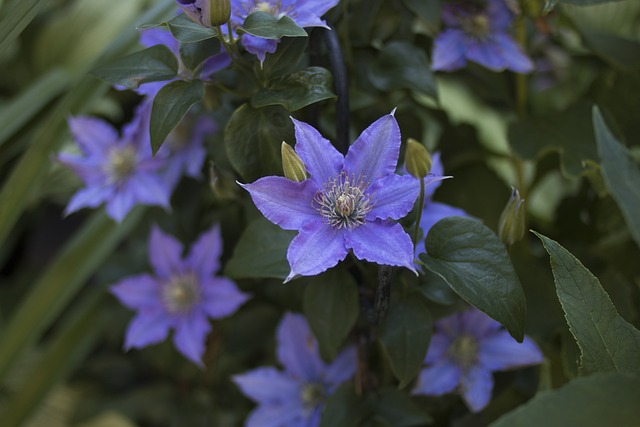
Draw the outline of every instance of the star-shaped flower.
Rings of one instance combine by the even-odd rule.
[[[521,73],[527,73],[533,70],[533,63],[523,52],[519,45],[514,41],[508,33],[508,29],[513,19],[513,13],[507,6],[504,0],[488,0],[484,3],[468,0],[458,0],[442,4],[442,20],[447,28],[435,38],[432,65],[433,70],[451,71],[464,67],[467,60],[475,62],[495,71],[500,71],[507,69]]]
[[[319,274],[344,259],[351,249],[357,258],[384,265],[403,266],[415,272],[413,264],[413,243],[400,224],[390,221],[400,219],[411,210],[419,192],[419,182],[409,175],[401,176],[395,173],[401,143],[399,127],[393,115],[389,114],[376,121],[359,136],[344,157],[315,129],[307,124],[293,119],[296,139],[295,151],[304,163],[311,177],[301,182],[295,182],[284,177],[271,176],[262,178],[251,184],[242,185],[250,194],[257,208],[272,222],[287,230],[300,230],[288,248],[287,256],[291,269],[287,282],[297,275],[309,276]]]
[[[318,355],[318,344],[304,317],[298,314],[286,313],[280,323],[277,332],[278,349],[277,354],[279,363],[284,367],[284,371],[271,367],[259,368],[246,373],[234,376],[233,380],[239,386],[243,393],[258,403],[258,407],[250,414],[245,423],[245,427],[317,427],[327,398],[336,391],[339,385],[352,377],[356,369],[356,356],[355,349],[351,347],[341,352],[331,364],[325,364]]]
[[[158,343],[166,339],[170,329],[174,330],[173,340],[176,347],[186,358],[201,366],[206,337],[211,329],[208,318],[219,319],[232,314],[250,297],[238,290],[235,284],[227,278],[214,276],[220,265],[219,260],[222,250],[222,244],[219,226],[214,226],[199,237],[186,257],[182,257],[183,245],[178,241],[155,226],[152,230],[149,242],[149,256],[155,275],[145,274],[129,277],[112,286],[111,291],[126,307],[137,311],[126,332],[124,349],[139,348]]]
[[[509,370],[542,363],[544,356],[535,343],[527,336],[520,344],[507,333],[499,323],[478,310],[474,308],[461,313],[457,313],[436,322],[435,328],[425,360],[426,367],[421,372],[412,394],[418,394],[438,396],[458,390],[469,408],[473,413],[481,410],[490,402],[493,386],[492,372],[497,371]]]
[[[158,205],[168,209],[172,188],[165,182],[160,173],[166,160],[162,158],[153,158],[151,150],[148,129],[145,118],[147,106],[143,104],[137,109],[133,120],[125,126],[121,135],[108,123],[100,119],[89,117],[71,117],[68,122],[70,129],[81,150],[81,155],[64,153],[59,154],[58,160],[73,171],[83,180],[85,187],[75,194],[65,209],[66,215],[85,207],[94,208],[105,202],[107,214],[117,221],[121,221],[136,204]]]

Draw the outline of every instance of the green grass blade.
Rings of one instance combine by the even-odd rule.
[[[14,0],[3,7],[0,17],[0,54],[4,51],[11,42],[16,39],[37,14],[42,6],[48,2],[45,0]]]

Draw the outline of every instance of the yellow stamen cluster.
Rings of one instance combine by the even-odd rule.
[[[332,226],[339,229],[344,228],[353,229],[365,223],[365,216],[373,207],[373,202],[370,195],[364,193],[364,191],[369,185],[362,180],[358,180],[342,172],[337,178],[326,184],[323,191],[315,194],[313,201],[313,205],[320,213],[325,221]]]
[[[190,312],[191,310],[201,298],[201,292],[197,277],[192,274],[186,274],[173,277],[167,282],[163,284],[162,291],[162,300],[167,310],[172,314],[184,314]]]

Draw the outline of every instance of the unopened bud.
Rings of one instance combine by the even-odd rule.
[[[505,244],[510,245],[520,240],[524,236],[525,230],[525,214],[524,199],[522,199],[517,189],[513,188],[511,197],[507,203],[503,211],[499,220],[498,229],[500,238]]]
[[[407,142],[407,147],[405,155],[405,168],[409,174],[419,179],[426,177],[429,173],[432,165],[432,160],[430,155],[424,145],[412,138],[409,138]]]
[[[235,198],[236,188],[235,182],[231,176],[224,171],[218,169],[213,162],[209,162],[209,184],[213,193],[218,199],[227,200]]]
[[[224,24],[230,19],[231,9],[230,0],[176,0],[182,10],[192,19],[205,27],[216,27]]]
[[[291,146],[283,142],[281,146],[282,162],[285,177],[293,181],[300,182],[307,179],[307,173],[305,165],[298,155]]]

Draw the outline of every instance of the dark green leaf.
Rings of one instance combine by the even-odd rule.
[[[295,23],[292,19],[285,15],[279,19],[268,13],[259,11],[251,14],[246,18],[242,27],[238,29],[238,33],[247,33],[257,37],[268,39],[279,39],[283,37],[307,37],[306,31]]]
[[[215,37],[216,37],[215,29],[204,27],[192,20],[185,14],[182,13],[171,20],[166,23],[166,24],[174,38],[175,38],[182,43],[190,43],[197,42]]]
[[[308,40],[305,38],[284,38],[279,44],[276,52],[267,54],[263,66],[263,71],[268,78],[273,79],[289,74],[297,69],[305,51]]]
[[[195,70],[203,61],[220,52],[220,42],[216,39],[208,39],[197,42],[189,43],[180,43],[180,54],[183,64],[191,70]]]
[[[196,80],[190,82],[179,80],[170,83],[161,88],[154,98],[150,121],[150,131],[151,145],[154,155],[160,148],[169,134],[179,123],[189,110],[193,104],[201,101],[204,96],[204,85],[202,81]]]
[[[547,150],[555,150],[561,152],[563,163],[563,168],[570,176],[577,176],[583,171],[583,160],[595,160],[597,157],[595,140],[591,131],[584,123],[590,119],[591,107],[585,104],[581,104],[563,112],[544,117],[531,118],[516,122],[509,127],[509,141],[514,150],[525,159],[532,159],[543,156]]]
[[[570,253],[556,242],[540,234],[534,232],[541,240],[549,255],[557,293],[571,331],[575,338],[581,351],[581,363],[580,370],[582,374],[612,372],[640,374],[640,332],[619,316],[609,297],[600,284],[597,278]]]
[[[354,394],[354,387],[352,383],[345,383],[336,392],[329,397],[321,419],[320,427],[351,427],[358,426],[361,421],[370,413],[369,403],[366,398],[358,397]]]
[[[393,372],[400,382],[399,388],[403,388],[413,380],[422,366],[428,347],[432,330],[432,319],[428,309],[421,299],[414,294],[397,301],[393,301],[386,317],[381,324],[379,330],[379,339],[383,349],[391,365]]]
[[[331,73],[326,69],[319,67],[310,67],[308,69],[296,72],[274,82],[264,89],[262,89],[253,96],[252,101],[252,106],[257,108],[274,105],[281,105],[291,112],[298,110],[313,103],[328,99],[335,98],[333,91],[333,79]]]
[[[174,54],[164,45],[156,45],[149,48],[126,56],[106,66],[101,67],[93,71],[94,75],[115,85],[120,85],[130,89],[135,89],[144,83],[170,80],[177,76],[178,68],[178,61]]]
[[[286,255],[289,244],[295,235],[295,231],[283,230],[262,217],[251,223],[245,230],[237,244],[233,255],[227,264],[225,270],[225,275],[234,278],[263,278],[268,277],[282,279],[286,278],[290,270]]]
[[[524,405],[498,419],[490,427],[566,427],[570,426],[591,427],[613,426],[618,427],[636,427],[640,418],[640,378],[614,374],[607,375],[595,375],[583,378],[578,378],[557,390],[540,394]]]
[[[432,417],[413,401],[411,397],[405,392],[392,389],[388,389],[380,392],[374,399],[373,406],[375,412],[392,426],[397,427],[404,427],[421,426],[433,422]]]
[[[371,81],[375,87],[381,90],[386,91],[398,89],[409,89],[418,91],[437,99],[437,90],[436,83],[424,50],[405,42],[391,42],[384,47],[377,60],[369,70],[369,76]]]
[[[433,1],[413,0],[404,0],[404,2],[408,8],[414,12],[423,22],[427,24],[429,30],[436,33],[437,29],[440,24],[441,10],[440,2]]]
[[[281,158],[281,143],[294,141],[293,126],[287,111],[281,107],[268,107],[257,109],[253,108],[247,104],[243,104],[233,114],[226,127],[224,137],[226,149],[231,163],[244,179],[248,181],[253,181],[263,176],[274,175],[282,175]]]
[[[359,299],[357,286],[351,275],[339,269],[332,269],[322,275],[312,278],[305,290],[303,306],[305,315],[320,345],[320,350],[323,356],[329,361],[335,358],[343,342],[357,321],[359,309]]]
[[[558,3],[570,4],[574,5],[583,6],[588,6],[598,4],[614,2],[619,1],[625,1],[623,0],[547,0],[544,8],[545,12],[547,12],[554,8]]]
[[[593,115],[593,122],[604,179],[608,189],[620,208],[633,237],[637,244],[640,245],[640,168],[624,145],[618,141],[608,128],[598,108],[594,106]]]
[[[605,32],[588,29],[583,29],[581,32],[587,45],[600,57],[613,66],[626,71],[636,70],[640,69],[640,43],[634,40]]]
[[[431,229],[425,241],[426,253],[419,256],[428,269],[442,277],[457,294],[505,326],[511,335],[520,342],[523,340],[526,305],[525,297],[520,283],[503,244],[493,232],[477,220],[464,217],[448,217],[435,224]]]

